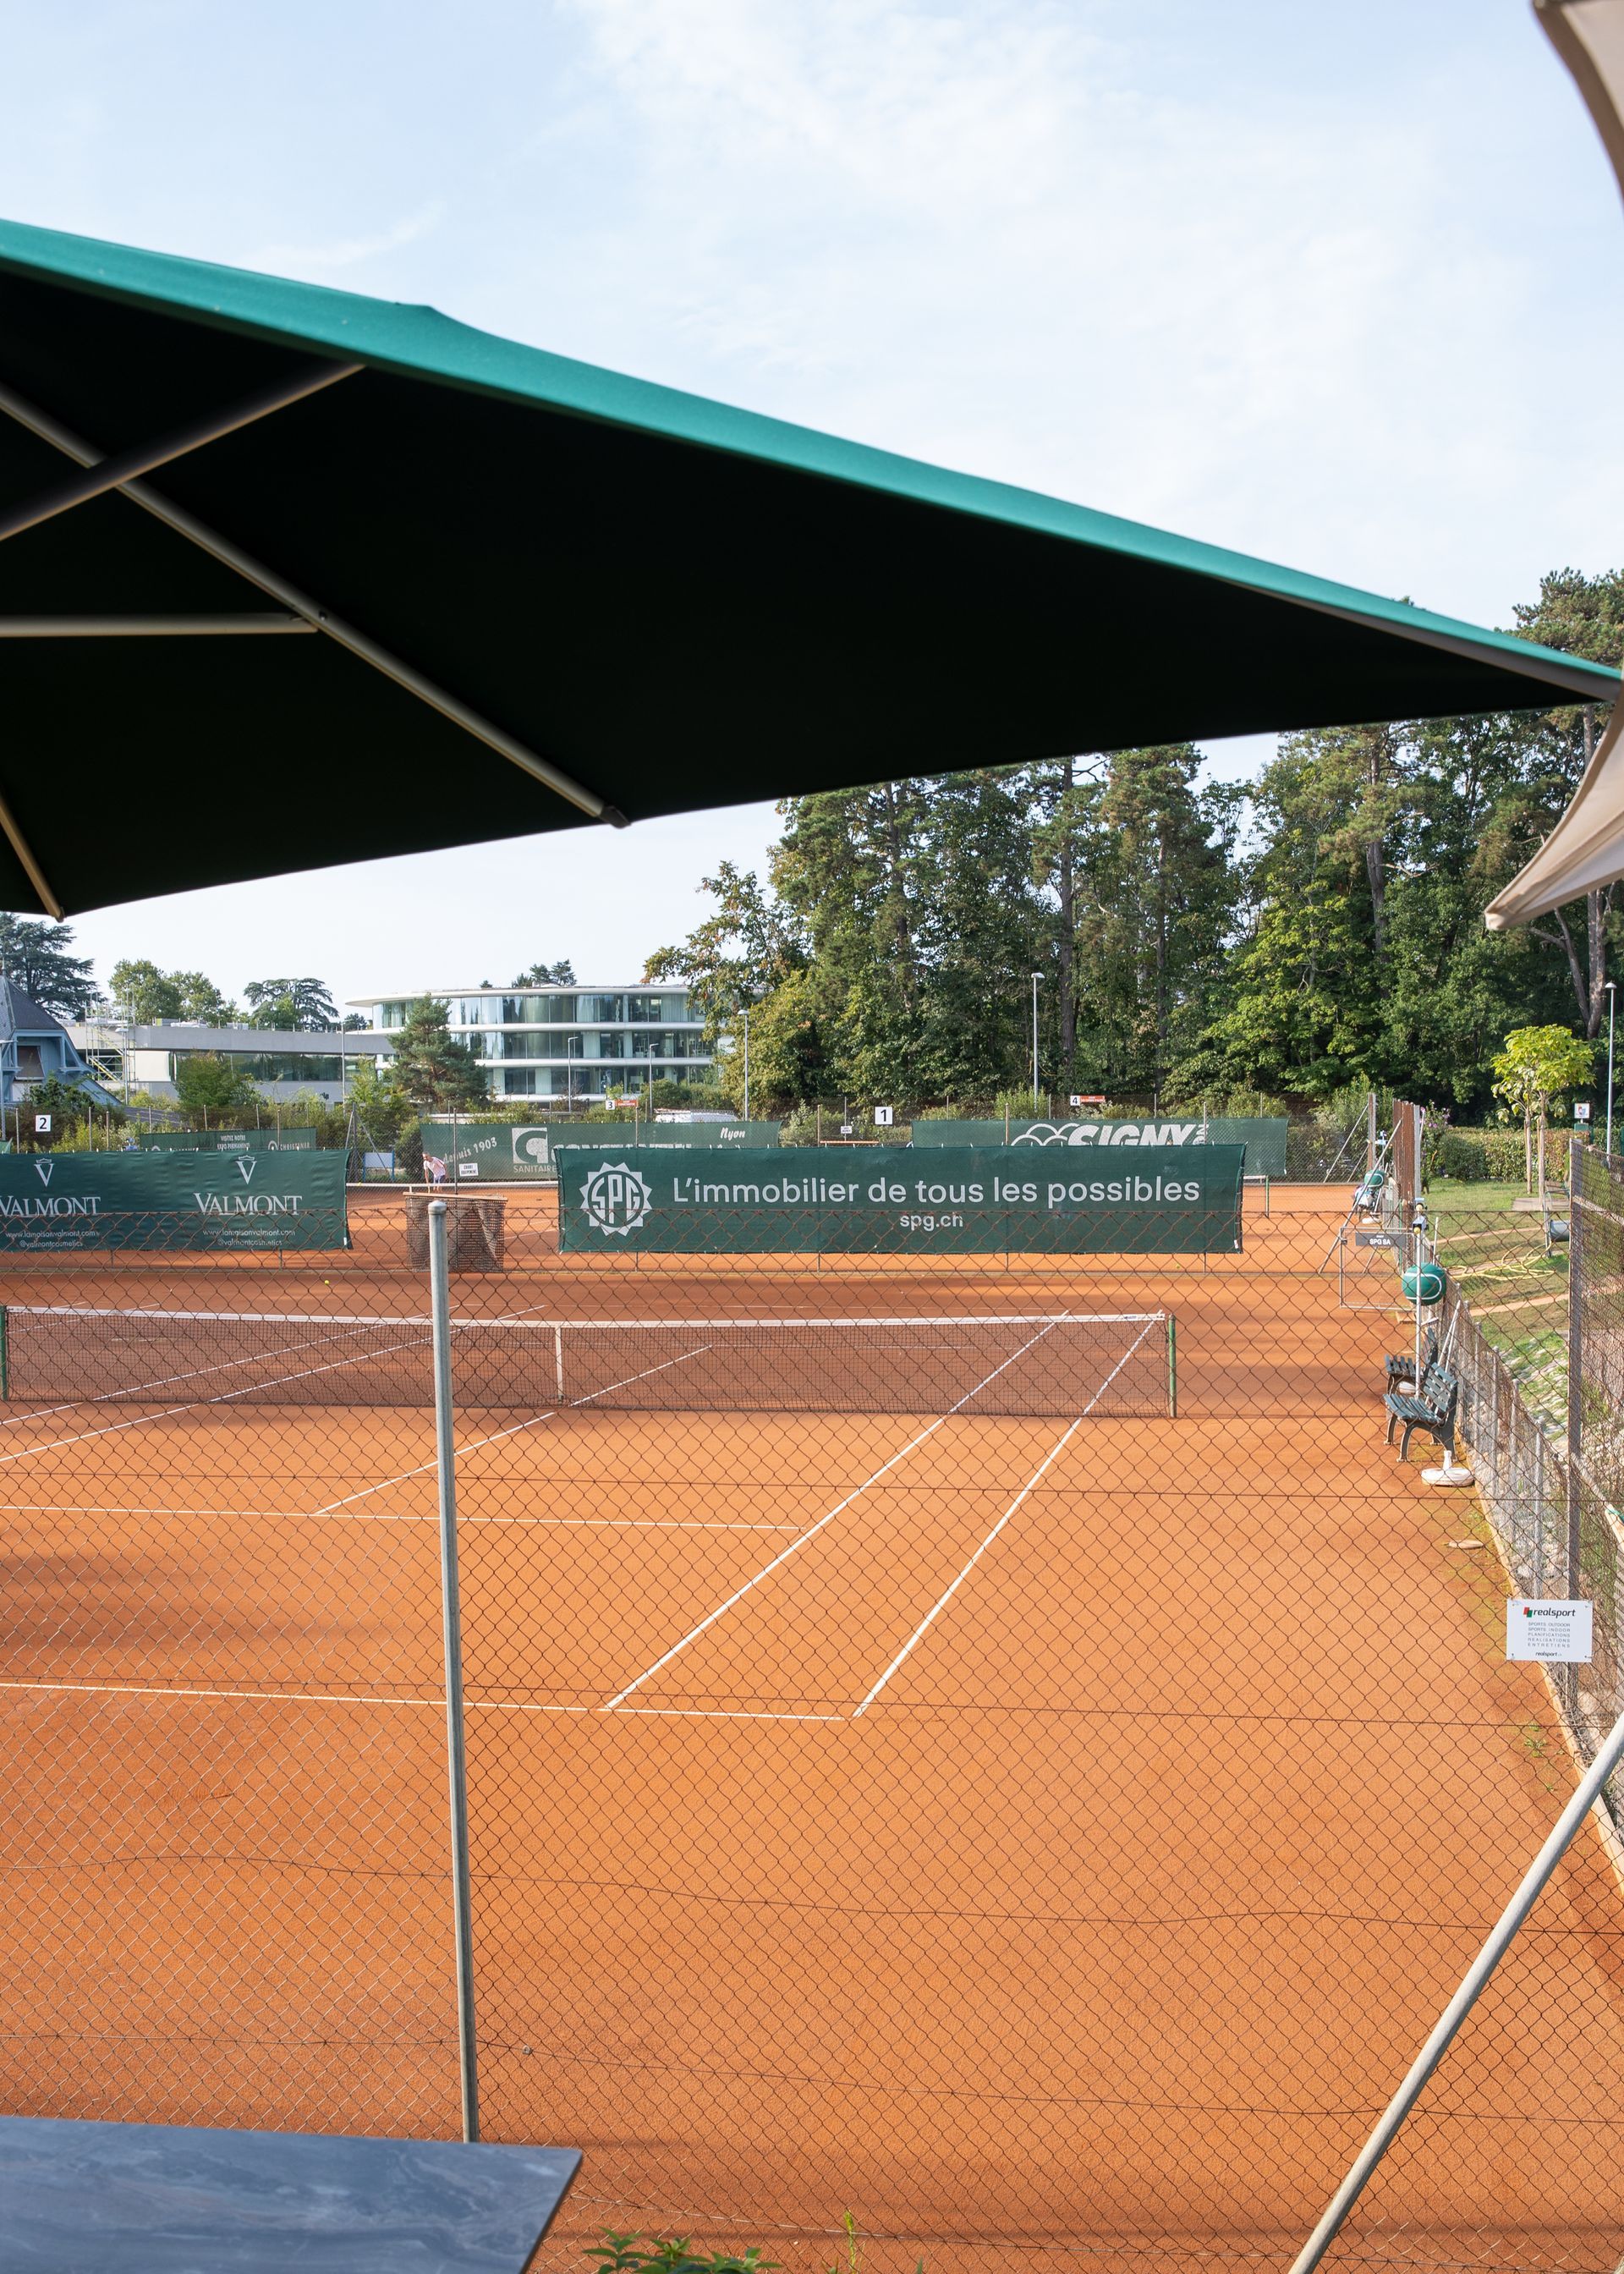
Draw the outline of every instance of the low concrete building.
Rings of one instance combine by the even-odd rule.
[[[190,1055],[210,1054],[230,1059],[272,1104],[313,1094],[329,1101],[342,1101],[358,1063],[375,1069],[386,1062],[393,1048],[387,1035],[371,1030],[289,1032],[243,1026],[209,1027],[175,1020],[147,1026],[125,1026],[110,1020],[81,1021],[71,1029],[73,1042],[117,1096],[137,1090],[164,1099],[175,1097],[177,1068]]]

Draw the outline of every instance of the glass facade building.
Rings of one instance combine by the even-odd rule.
[[[492,1096],[581,1100],[641,1092],[655,1081],[708,1081],[713,1062],[703,1043],[703,1023],[692,1008],[683,987],[641,986],[537,990],[491,988],[425,990],[433,999],[446,1002],[452,1035],[477,1050]],[[352,1006],[368,1013],[372,1026],[387,1036],[405,1024],[416,996],[371,998]]]

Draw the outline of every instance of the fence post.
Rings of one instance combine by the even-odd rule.
[[[1569,1191],[1568,1389],[1567,1400],[1567,1593],[1570,1600],[1579,1597],[1581,1577],[1581,1493],[1579,1470],[1583,1429],[1583,1247],[1581,1186],[1583,1156],[1579,1139],[1575,1135],[1569,1138],[1568,1187]]]
[[[478,2123],[463,1697],[456,1529],[447,1222],[447,1203],[437,1198],[428,1206],[432,1353],[446,1698],[460,2074],[464,2140],[477,2141]]]
[[[1480,1951],[1291,2269],[1289,2274],[1309,2274],[1317,2268],[1555,1869],[1624,1753],[1624,1716],[1620,1717]]]

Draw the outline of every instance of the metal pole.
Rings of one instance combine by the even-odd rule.
[[[1032,1090],[1034,1116],[1038,1110],[1038,989],[1041,974],[1034,972],[1031,975],[1032,985]]]
[[[1607,1083],[1605,1151],[1610,1158],[1613,1149],[1613,1077],[1614,1058],[1615,993],[1615,983],[1605,982],[1609,1001],[1608,1076]]]
[[[1566,1479],[1567,1552],[1567,1594],[1571,1600],[1582,1593],[1581,1517],[1582,1512],[1580,1472],[1583,1431],[1583,1304],[1582,1209],[1580,1186],[1584,1156],[1577,1135],[1569,1139],[1568,1328]],[[1576,1704],[1576,1671],[1568,1668],[1569,1681],[1575,1684]]]
[[[460,2074],[464,2140],[478,2140],[478,2121],[462,1672],[455,1510],[455,1491],[446,1201],[433,1199],[428,1208],[439,1521],[441,1577]]]
[[[747,1124],[750,1117],[749,1089],[749,1009],[747,1005],[743,1012],[743,1116]]]
[[[1624,1716],[1620,1716],[1405,2077],[1291,2269],[1289,2274],[1312,2274],[1420,2096],[1606,1782],[1624,1755]]]

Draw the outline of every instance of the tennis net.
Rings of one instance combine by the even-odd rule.
[[[519,1317],[453,1321],[454,1392],[461,1407],[538,1410],[568,1407],[647,1412],[965,1412],[1014,1416],[1163,1414],[1175,1407],[1173,1319],[1162,1311],[835,1318],[550,1320]],[[114,1402],[165,1406],[233,1404],[404,1406],[432,1404],[431,1328],[426,1317],[9,1306],[0,1314],[0,1396],[15,1406]]]

